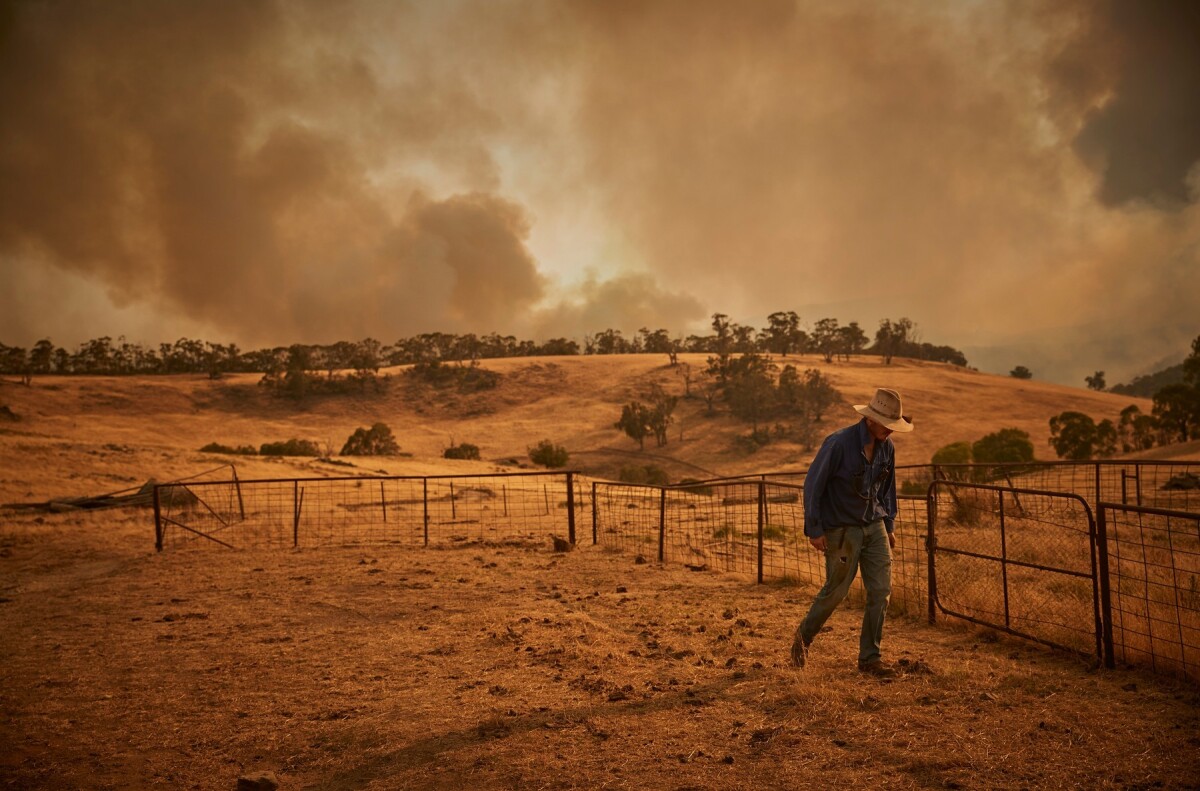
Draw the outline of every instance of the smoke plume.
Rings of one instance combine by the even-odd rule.
[[[879,318],[912,317],[928,340],[972,349],[972,362],[1000,372],[1025,363],[1038,377],[1081,384],[1083,374],[1106,368],[1112,382],[1187,346],[1197,332],[1200,286],[1200,25],[1191,5],[1164,0],[922,4],[593,0],[436,3],[127,0],[121,3],[43,1],[0,4],[0,276],[15,287],[0,297],[0,340],[25,344],[50,334],[61,344],[129,328],[171,339],[183,328],[245,345],[408,335],[432,331],[581,336],[603,328],[702,331],[714,311],[760,327],[771,311],[795,309],[809,322],[832,315],[872,330]]]

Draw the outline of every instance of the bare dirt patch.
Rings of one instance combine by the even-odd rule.
[[[0,785],[23,788],[233,788],[240,773],[273,770],[287,788],[797,788],[848,785],[900,788],[1195,788],[1198,774],[1200,701],[1196,688],[1125,671],[1098,672],[1069,657],[989,636],[896,618],[888,626],[886,649],[907,671],[889,683],[853,671],[860,613],[844,608],[821,637],[804,672],[786,666],[791,633],[813,590],[757,585],[736,577],[635,561],[633,557],[592,548],[557,554],[546,544],[466,544],[449,550],[406,547],[235,552],[216,549],[154,554],[144,512],[5,517],[0,547]]]

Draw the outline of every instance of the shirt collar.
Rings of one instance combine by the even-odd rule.
[[[859,442],[858,448],[861,453],[867,443],[873,441],[873,437],[871,436],[866,423],[866,418],[862,418],[857,425],[857,434]],[[890,437],[876,443],[876,449],[877,451],[890,443]]]

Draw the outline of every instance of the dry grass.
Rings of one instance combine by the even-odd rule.
[[[589,548],[561,556],[534,544],[481,544],[450,550],[400,548],[259,552],[187,551],[154,555],[146,551],[144,515],[107,513],[10,520],[0,534],[6,571],[0,625],[4,632],[0,782],[24,788],[230,788],[243,770],[276,770],[288,788],[685,788],[822,787],[863,782],[898,787],[1194,788],[1198,750],[1197,690],[1126,672],[1105,673],[1019,643],[903,620],[890,622],[886,647],[909,671],[889,684],[853,672],[859,614],[847,608],[835,615],[804,672],[786,667],[786,647],[812,591],[750,584],[730,576],[635,562],[627,555]]]
[[[256,385],[258,375],[237,375],[215,382],[199,376],[144,377],[40,377],[28,388],[0,381],[0,401],[23,419],[0,427],[0,449],[7,454],[15,441],[53,456],[63,442],[100,453],[108,444],[150,453],[129,467],[168,478],[155,452],[192,451],[181,472],[228,459],[193,452],[209,442],[253,446],[297,436],[337,450],[355,429],[382,420],[392,428],[403,450],[415,458],[363,463],[395,473],[427,468],[430,460],[448,470],[487,471],[512,459],[527,463],[526,449],[545,437],[565,446],[572,454],[571,467],[612,478],[624,463],[652,463],[664,467],[674,479],[804,468],[813,451],[785,438],[750,454],[738,448],[735,437],[748,433],[748,426],[726,416],[708,417],[700,399],[680,399],[668,446],[639,452],[635,444],[613,427],[623,403],[642,396],[654,381],[672,393],[683,394],[683,378],[659,355],[491,359],[482,364],[503,375],[499,387],[470,396],[411,387],[395,368],[381,372],[392,380],[385,393],[312,399],[301,403],[273,397]],[[791,356],[775,362],[819,369],[840,389],[847,402],[829,412],[824,429],[832,429],[857,419],[849,405],[868,401],[878,385],[898,388],[918,430],[896,438],[900,464],[927,463],[937,449],[957,440],[974,440],[1006,426],[1029,431],[1040,458],[1050,458],[1048,418],[1070,408],[1115,421],[1130,402],[1149,412],[1150,401],[979,373],[941,364],[899,360],[889,367],[870,357],[829,365],[816,356]],[[450,441],[475,443],[494,465],[439,460]],[[705,355],[681,355],[695,372],[704,368]],[[0,483],[0,502],[7,502],[8,487]],[[238,456],[239,466],[252,463]]]
[[[631,555],[590,548],[559,556],[540,544],[479,544],[451,549],[392,548],[152,553],[153,529],[145,511],[35,514],[0,512],[0,786],[19,788],[230,788],[243,770],[273,769],[290,788],[666,788],[821,787],[868,784],[900,788],[1195,788],[1198,774],[1200,701],[1195,687],[1126,671],[1105,672],[1016,641],[904,619],[890,622],[884,648],[909,671],[889,684],[853,672],[859,613],[849,606],[836,614],[803,673],[785,666],[792,631],[815,590],[784,584],[757,586],[736,575],[633,562]],[[414,401],[403,387],[381,397],[335,399],[297,405],[268,398],[247,376],[216,384],[200,379],[36,379],[31,389],[0,383],[0,401],[23,418],[0,429],[0,503],[99,493],[197,473],[229,459],[194,450],[209,441],[252,445],[296,436],[339,445],[356,428],[383,419],[413,458],[353,460],[360,470],[406,474],[492,471],[544,436],[566,445],[580,460],[634,447],[610,427],[621,404],[656,377],[683,389],[659,357],[487,362],[509,377],[478,400],[447,396]],[[917,416],[918,432],[898,439],[902,463],[923,462],[941,445],[1011,425],[1027,429],[1043,447],[1048,417],[1070,407],[1112,418],[1130,399],[913,363],[820,366],[852,402],[867,398],[878,384],[898,387]],[[750,457],[733,454],[731,437],[746,430],[690,401],[681,406],[683,442],[674,429],[666,463],[727,473],[807,464],[808,451],[781,441]],[[307,459],[237,458],[242,478],[345,474],[348,469]],[[436,458],[451,438],[481,445],[486,462],[447,462]]]

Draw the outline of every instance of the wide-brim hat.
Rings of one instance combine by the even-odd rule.
[[[903,414],[902,399],[896,391],[880,387],[869,405],[854,405],[854,409],[860,414],[871,419],[889,429],[895,432],[909,432],[913,430],[913,425],[910,419]]]

